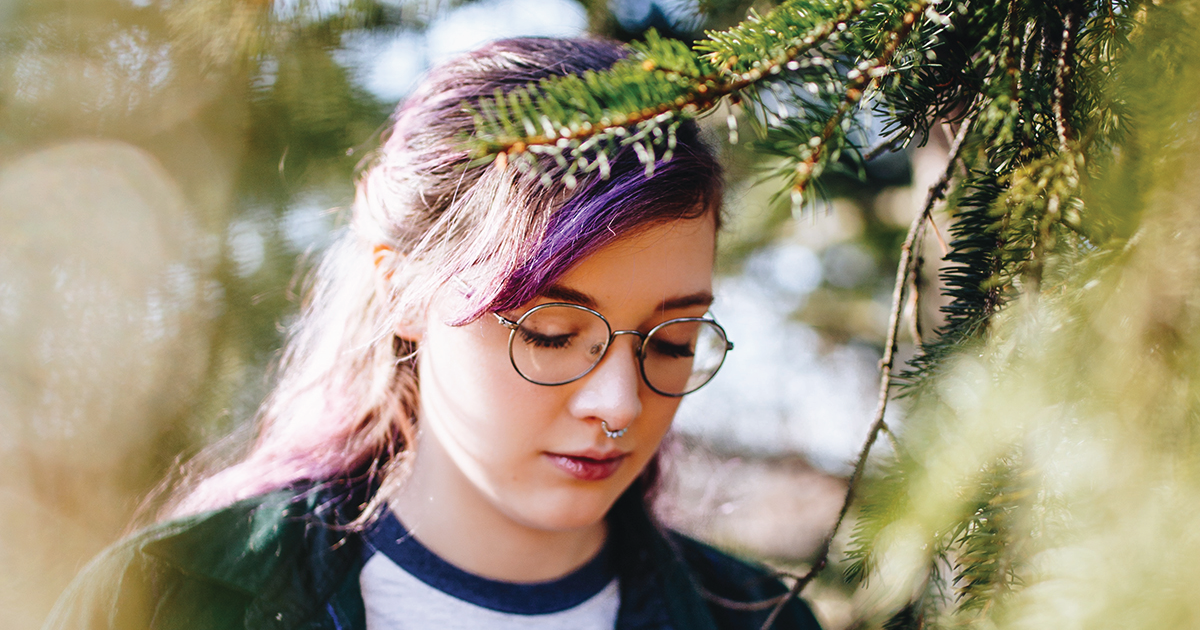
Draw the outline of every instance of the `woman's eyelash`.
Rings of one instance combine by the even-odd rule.
[[[675,344],[658,340],[654,340],[651,344],[650,350],[660,355],[671,358],[690,358],[695,355],[689,344]]]
[[[523,341],[536,347],[543,348],[559,349],[568,346],[574,334],[552,335],[554,336],[543,335],[522,327],[518,329],[521,337]]]

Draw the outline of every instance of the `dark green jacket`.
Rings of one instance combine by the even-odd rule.
[[[351,492],[339,492],[335,483],[300,491],[282,491],[245,501],[221,510],[152,527],[109,548],[87,566],[60,599],[45,626],[46,630],[283,630],[365,630],[365,617],[358,579],[364,561],[360,536],[345,527],[348,505],[356,503]],[[618,572],[622,594],[616,630],[709,630],[758,629],[768,612],[738,610],[714,603],[718,598],[749,603],[784,593],[784,587],[760,568],[743,563],[691,539],[657,530],[641,508],[623,497],[610,516],[610,532],[620,553]],[[820,630],[804,602],[792,599],[774,626],[784,630]]]

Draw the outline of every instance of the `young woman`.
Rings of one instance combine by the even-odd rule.
[[[733,345],[708,315],[721,190],[719,167],[690,124],[680,128],[674,157],[648,178],[632,151],[612,156],[610,175],[582,177],[572,190],[502,163],[473,167],[459,143],[473,125],[461,104],[541,77],[608,67],[624,54],[618,45],[595,41],[522,39],[494,43],[434,70],[419,90],[401,106],[376,160],[361,179],[350,228],[326,255],[282,360],[279,383],[258,414],[258,438],[240,461],[187,486],[162,523],[119,544],[94,561],[67,591],[48,623],[48,628],[295,628],[336,630],[422,628],[758,628],[771,610],[761,603],[786,591],[770,574],[656,526],[645,507],[655,483],[657,451],[682,396],[707,383]],[[802,601],[788,602],[776,628],[817,628]]]

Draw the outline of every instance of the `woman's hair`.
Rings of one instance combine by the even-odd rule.
[[[400,323],[418,319],[437,290],[448,282],[468,287],[467,306],[448,323],[464,324],[490,311],[506,310],[526,303],[586,256],[632,231],[666,221],[710,215],[718,222],[722,182],[718,165],[690,122],[680,126],[673,158],[658,164],[649,178],[634,152],[622,149],[610,157],[612,171],[606,180],[593,173],[580,177],[573,190],[563,185],[554,161],[541,163],[553,182],[546,186],[536,173],[497,163],[473,166],[462,141],[473,130],[473,119],[461,105],[547,77],[607,68],[626,54],[619,44],[604,41],[526,38],[498,41],[437,67],[396,111],[389,134],[359,181],[349,226],[324,255],[280,359],[277,384],[257,414],[257,436],[240,460],[214,473],[189,472],[164,514],[174,516],[217,508],[245,498],[302,482],[364,476],[385,486],[397,483],[417,422],[419,382],[414,361],[405,359],[420,349],[395,335]]]

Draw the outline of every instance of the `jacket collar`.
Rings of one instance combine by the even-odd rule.
[[[362,563],[360,538],[346,526],[351,506],[362,505],[355,487],[338,481],[304,488],[283,490],[234,504],[227,508],[167,524],[145,546],[146,552],[162,559],[186,573],[210,580],[251,597],[246,616],[246,628],[291,628],[318,615],[349,578],[356,577]]]
[[[618,557],[618,568],[621,578],[621,604],[616,628],[623,630],[674,628],[693,630],[718,630],[705,601],[701,598],[699,585],[686,563],[670,532],[664,531],[648,513],[639,491],[633,490],[622,495],[609,513],[610,536],[614,537],[615,547],[622,552]]]
[[[250,597],[244,627],[278,629],[298,627],[322,615],[337,615],[350,620],[349,627],[364,627],[357,578],[364,562],[361,538],[347,527],[373,489],[364,484],[335,481],[298,489],[288,489],[243,501],[223,509],[158,526],[150,532],[144,550],[189,574],[216,582]],[[610,512],[609,521],[616,548],[622,600],[617,627],[626,630],[673,627],[694,630],[715,630],[716,626],[692,574],[671,535],[660,530],[646,512],[640,498],[626,492]]]

